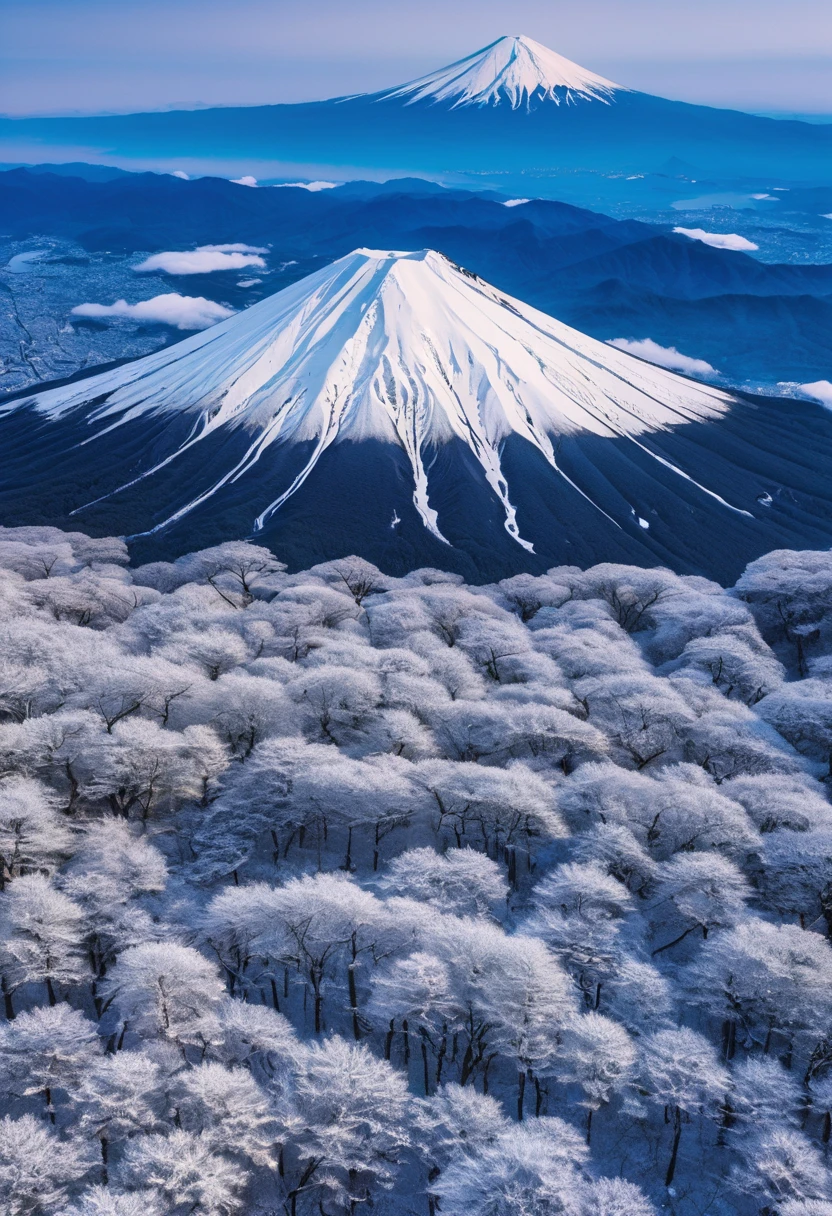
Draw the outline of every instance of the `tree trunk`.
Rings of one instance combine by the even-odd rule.
[[[10,1021],[15,1019],[15,1012],[13,1006],[13,994],[9,987],[4,976],[0,982],[0,987],[3,995],[5,1015],[7,1020]]]
[[[109,1180],[108,1168],[109,1146],[108,1140],[102,1136],[100,1141],[102,1165],[101,1170],[101,1174],[102,1184],[106,1186]]]
[[[674,1108],[674,1119],[673,1117],[674,1128],[672,1150],[665,1181],[665,1186],[670,1187],[674,1179],[677,1161],[682,1125],[680,1108],[678,1106]]]
[[[357,989],[355,975],[355,960],[348,968],[348,988],[354,1038],[357,1043],[361,1037],[358,1011],[357,994]]]
[[[50,1086],[46,1086],[44,1089],[44,1097],[50,1123],[54,1125],[55,1123],[55,1114],[52,1102],[52,1094]]]
[[[586,1142],[589,1146],[591,1142],[591,1134],[593,1115],[593,1109],[590,1107],[587,1114],[586,1133]]]
[[[447,1051],[447,1026],[443,1024],[443,1031],[439,1049],[437,1056],[436,1081],[437,1086],[441,1084],[443,1066]]]
[[[524,1101],[527,1076],[525,1069],[518,1074],[517,1114],[518,1121],[523,1121],[524,1115]]]
[[[728,1019],[723,1023],[722,1040],[724,1058],[729,1061],[734,1058],[736,1043],[736,1022],[732,1019]]]
[[[423,1076],[425,1097],[429,1096],[429,1076],[428,1055],[427,1044],[424,1029],[421,1032],[421,1049],[423,1065]]]

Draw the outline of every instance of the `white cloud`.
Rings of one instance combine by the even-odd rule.
[[[222,245],[218,246],[204,246],[192,251],[167,251],[152,255],[133,268],[138,274],[159,271],[169,274],[180,275],[199,274],[225,270],[239,270],[249,266],[264,270],[266,265],[260,254],[267,251],[254,247],[243,245]]]
[[[772,201],[780,201],[770,194],[764,193],[757,193],[751,195],[751,199],[759,201],[765,200]]]
[[[110,306],[94,303],[80,304],[72,309],[72,315],[90,318],[124,318],[140,321],[163,323],[181,330],[195,330],[204,329],[233,315],[233,310],[203,297],[189,297],[169,292],[135,304],[129,304],[122,298]]]
[[[693,375],[704,375],[715,374],[716,370],[706,361],[681,354],[675,347],[665,348],[650,339],[630,340],[620,338],[609,341],[609,345],[667,369]]]
[[[230,179],[232,184],[237,184],[249,187],[257,187],[258,183],[256,178],[250,175],[245,175],[238,179]]]
[[[270,250],[266,247],[258,247],[242,243],[231,243],[227,244],[210,244],[197,247],[197,252],[215,252],[234,253],[261,254],[267,254]]]
[[[531,201],[527,198],[518,198],[504,201],[503,205],[510,208],[525,204]]]
[[[759,249],[758,245],[737,234],[710,233],[702,229],[689,229],[682,227],[674,227],[674,232],[718,249],[741,251],[755,251]]]
[[[337,188],[338,183],[327,181],[313,181],[311,182],[296,182],[276,183],[273,188],[299,188],[314,192],[318,192],[324,190]]]
[[[185,172],[181,170],[173,171],[171,175],[182,180],[190,181],[190,176]]]
[[[832,213],[828,214],[825,214],[821,216],[821,218],[825,218],[831,220],[832,220]]]
[[[262,278],[253,278],[245,280],[240,280],[236,285],[241,288],[245,288],[253,286],[262,282]]]
[[[806,396],[828,408],[832,409],[832,382],[825,380],[821,381],[805,384],[799,386],[799,391]]]

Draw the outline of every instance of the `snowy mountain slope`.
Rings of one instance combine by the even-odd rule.
[[[405,98],[409,105],[416,101],[451,102],[453,107],[473,105],[494,105],[507,102],[513,109],[543,100],[569,104],[577,99],[607,101],[622,87],[585,69],[526,36],[503,36],[493,43],[454,63],[380,95],[384,98]]]
[[[428,564],[479,572],[545,568],[561,553],[574,560],[657,560],[686,569],[713,569],[797,537],[832,539],[832,510],[822,487],[812,489],[832,438],[832,424],[818,407],[799,406],[790,425],[711,386],[693,382],[594,340],[505,295],[437,253],[358,250],[209,330],[114,370],[8,402],[0,412],[0,438],[5,454],[0,510],[14,522],[66,521],[131,534],[147,554],[187,547],[199,538],[258,534],[306,557],[357,551],[392,568]],[[757,502],[775,498],[786,487],[785,505],[761,512]],[[715,554],[712,537],[719,534],[726,552]],[[811,449],[810,467],[801,467],[801,454]]]
[[[244,428],[250,443],[244,455],[220,480],[157,527],[180,518],[230,480],[237,480],[275,443],[312,442],[313,450],[301,473],[252,521],[257,531],[312,472],[325,448],[342,439],[376,439],[402,446],[412,467],[415,505],[427,529],[444,541],[430,498],[424,452],[456,438],[468,445],[505,512],[507,531],[531,552],[534,546],[520,535],[500,463],[499,445],[512,432],[532,443],[558,472],[553,439],[578,432],[634,438],[644,432],[719,416],[730,402],[720,391],[688,382],[603,345],[496,291],[435,252],[399,253],[359,250],[196,338],[80,384],[44,392],[34,399],[35,410],[57,418],[95,396],[97,402],[86,419],[100,433],[151,412],[185,411],[194,415],[194,428],[180,451],[224,427]]]

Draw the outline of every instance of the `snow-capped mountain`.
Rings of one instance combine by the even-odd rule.
[[[824,428],[819,407],[794,405],[799,417],[767,439],[773,411],[671,373],[584,335],[489,286],[437,253],[359,250],[204,332],[135,362],[7,403],[0,421],[0,440],[5,454],[0,506],[7,521],[55,523],[132,535],[141,554],[170,553],[230,536],[258,535],[297,563],[357,551],[391,570],[427,564],[492,576],[503,571],[546,568],[556,560],[661,560],[684,570],[738,569],[753,554],[795,537],[832,540],[832,516],[792,468],[791,450],[805,444],[805,426],[814,431],[815,469],[832,437],[832,416]],[[775,499],[785,489],[791,496],[782,509]]]
[[[528,195],[559,198],[558,174],[577,170],[630,177],[661,172],[668,162],[696,165],[699,179],[710,175],[733,181],[745,176],[762,177],[765,182],[832,182],[832,126],[781,121],[658,98],[615,84],[525,36],[504,37],[459,61],[404,84],[373,92],[311,103],[79,118],[0,119],[0,136],[9,149],[39,144],[58,160],[60,147],[99,149],[102,157],[155,161],[166,167],[182,159],[225,176],[230,164],[246,175],[254,162],[290,165],[299,176],[347,178],[384,174],[427,174],[445,181],[486,184]]]
[[[526,36],[503,36],[493,43],[454,63],[382,94],[381,98],[403,98],[410,104],[418,101],[449,102],[454,106],[509,104],[511,108],[528,107],[535,101],[552,101],[557,104],[574,102],[578,99],[607,101],[622,87],[578,65]]]

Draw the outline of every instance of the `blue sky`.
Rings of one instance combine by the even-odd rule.
[[[0,0],[0,111],[9,114],[125,111],[205,104],[256,104],[313,99],[391,85],[459,57],[504,33],[525,33],[595,70],[633,87],[681,99],[754,110],[832,113],[832,4],[827,0],[505,0],[65,0]]]

